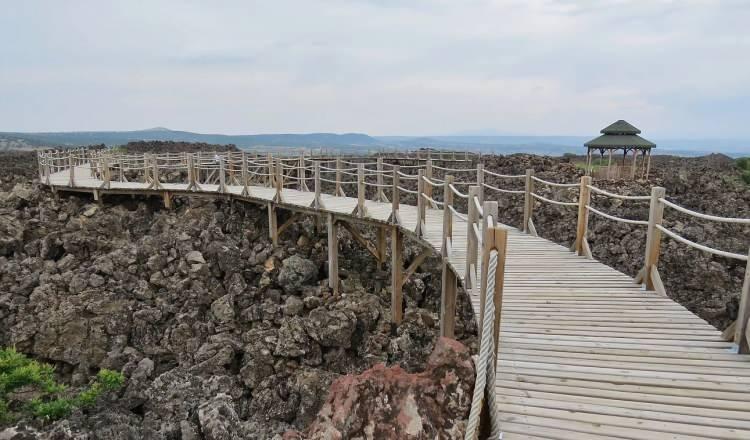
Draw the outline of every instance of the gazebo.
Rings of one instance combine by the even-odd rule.
[[[612,179],[629,177],[634,180],[637,175],[647,179],[649,174],[650,168],[651,149],[656,147],[655,144],[639,136],[641,130],[624,120],[618,120],[600,131],[602,135],[585,143],[587,150],[586,175],[596,174],[596,177]],[[602,161],[606,150],[609,156],[606,169],[599,168],[595,174],[593,170],[593,152],[599,150],[601,157]],[[613,168],[613,152],[623,151],[621,165],[615,163]],[[626,165],[627,156],[632,150],[632,162],[630,166]],[[639,174],[638,158],[639,152],[645,160],[641,160]]]

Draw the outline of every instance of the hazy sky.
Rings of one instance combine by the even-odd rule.
[[[345,0],[317,1],[74,1],[1,0],[0,20],[0,131],[127,130],[158,126],[202,132],[247,133],[332,131],[414,135],[468,133],[591,135],[607,124],[623,117],[641,128],[646,136],[717,137],[748,137],[750,115],[750,1],[565,0],[469,1]]]

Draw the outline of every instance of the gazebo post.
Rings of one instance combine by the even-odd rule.
[[[612,180],[611,169],[612,157],[613,149],[610,148],[608,151],[609,151],[609,155],[607,171],[607,176],[608,180]]]
[[[649,177],[651,158],[651,150],[648,150],[647,163],[645,173],[645,178],[647,181]]]
[[[633,150],[633,160],[631,172],[631,180],[635,180],[636,176],[637,161],[638,149],[634,147]]]

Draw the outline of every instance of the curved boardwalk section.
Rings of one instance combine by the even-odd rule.
[[[659,292],[647,290],[623,273],[551,242],[510,227],[503,227],[508,246],[501,249],[505,270],[498,266],[501,297],[497,298],[499,330],[495,383],[487,387],[494,391],[496,418],[506,440],[535,438],[581,440],[611,438],[636,439],[750,439],[750,357],[736,353],[736,345],[725,340],[720,332]],[[326,216],[331,227],[337,219],[388,227],[395,242],[400,242],[402,232],[419,240],[427,248],[444,256],[442,334],[450,335],[451,313],[450,284],[460,280],[469,292],[478,321],[482,315],[483,252],[494,205],[478,202],[476,186],[465,194],[452,185],[449,175],[442,182],[425,175],[422,167],[415,175],[395,170],[365,170],[363,165],[353,164],[354,169],[338,168],[334,194],[323,194],[320,189],[320,162],[308,167],[303,156],[285,177],[283,161],[255,162],[256,181],[248,177],[249,168],[243,154],[241,181],[219,166],[220,176],[201,181],[199,167],[189,170],[189,183],[160,183],[156,161],[150,178],[148,157],[140,159],[143,181],[121,181],[109,175],[118,166],[99,160],[95,170],[87,159],[75,160],[53,154],[43,159],[39,175],[56,190],[94,192],[97,198],[107,193],[160,194],[167,200],[174,194],[231,197],[268,205],[271,226],[276,229],[275,208]],[[356,197],[348,197],[339,189],[341,172],[358,176]],[[399,292],[403,277],[408,277],[420,261],[403,270],[399,257],[393,257],[395,292]],[[365,176],[376,176],[377,201],[364,199]],[[416,194],[418,206],[398,204],[399,191]],[[459,213],[450,202],[453,196],[467,198],[468,213]],[[434,198],[428,185],[446,187],[442,203]],[[419,182],[417,190],[405,188],[398,183],[399,176]],[[382,260],[386,239],[370,250]],[[283,187],[296,174],[297,189]],[[580,251],[588,247],[584,234],[576,246]],[[390,201],[380,195],[384,188],[392,189]],[[306,180],[314,180],[316,190],[307,190]],[[586,216],[590,206],[581,201],[581,212]],[[195,160],[183,157],[180,163],[189,166]],[[334,274],[337,263],[335,254],[330,263]],[[394,320],[398,322],[398,307],[394,305]],[[400,303],[400,296],[394,296],[394,303]]]

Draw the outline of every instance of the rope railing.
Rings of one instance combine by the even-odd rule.
[[[605,213],[594,208],[587,204],[585,206],[587,210],[605,218],[616,221],[628,224],[641,225],[648,226],[648,221],[635,220],[622,218],[609,214]]]
[[[748,261],[748,257],[749,256],[720,250],[700,244],[685,238],[670,230],[660,225],[655,225],[657,229],[677,241],[702,251],[723,257],[735,259],[742,261]]]
[[[485,183],[483,186],[485,188],[504,193],[513,194],[523,194],[526,192],[523,190],[508,190],[493,186]]]
[[[483,173],[494,176],[500,178],[506,178],[510,179],[515,178],[523,178],[526,176],[524,175],[509,175],[501,174],[489,171],[485,169],[484,168]]]
[[[566,187],[570,188],[574,187],[578,187],[580,185],[577,183],[573,183],[569,184],[552,182],[541,179],[535,176],[531,176],[531,177],[534,181],[539,182],[548,186],[557,187]]]
[[[659,198],[659,202],[663,203],[664,205],[681,212],[697,218],[718,222],[729,223],[750,224],[750,218],[746,219],[742,218],[735,218],[723,217],[712,215],[702,213],[685,208],[678,205],[663,198]]]
[[[650,200],[650,196],[646,195],[642,196],[633,196],[623,195],[612,193],[591,185],[586,185],[586,189],[587,188],[595,193],[603,195],[609,197],[624,200]]]
[[[562,206],[578,206],[578,202],[565,202],[553,200],[544,197],[540,195],[535,193],[531,193],[530,195],[534,198],[549,203]]]

